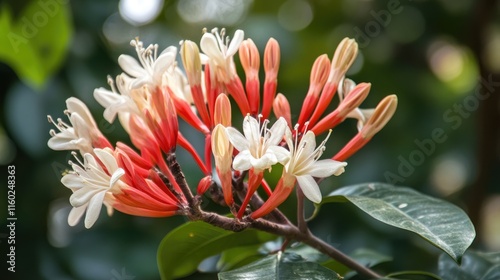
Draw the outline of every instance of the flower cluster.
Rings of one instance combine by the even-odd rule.
[[[69,162],[72,169],[62,177],[62,183],[72,191],[70,202],[73,207],[68,219],[69,225],[75,225],[85,213],[85,225],[88,229],[94,224],[104,203],[110,215],[114,209],[132,215],[155,217],[164,217],[178,214],[192,216],[203,195],[210,189],[212,194],[222,193],[221,203],[228,206],[238,219],[248,216],[253,219],[262,218],[278,207],[297,185],[308,199],[317,204],[322,200],[318,179],[341,174],[347,164],[345,160],[361,148],[385,125],[395,112],[398,100],[394,94],[383,99],[375,109],[358,109],[370,91],[370,83],[356,83],[344,76],[358,53],[357,42],[347,38],[341,41],[331,61],[326,54],[318,57],[313,65],[310,77],[310,85],[296,122],[292,122],[292,114],[286,94],[277,93],[277,82],[280,59],[280,49],[277,40],[269,39],[263,54],[264,82],[259,82],[260,60],[259,50],[251,39],[245,39],[243,31],[237,29],[232,39],[225,36],[225,29],[204,32],[199,45],[189,40],[182,41],[179,48],[171,46],[160,52],[157,45],[144,46],[138,39],[131,41],[138,59],[122,54],[117,60],[123,71],[114,79],[108,78],[110,89],[99,88],[94,91],[94,97],[104,108],[104,118],[111,123],[117,118],[129,135],[133,148],[121,142],[112,145],[100,131],[85,104],[73,97],[66,100],[68,123],[48,117],[58,130],[50,130],[49,147],[55,150],[72,150],[77,162]],[[357,118],[358,132],[333,158],[321,159],[332,130],[347,118]],[[200,179],[195,196],[187,184],[175,153],[177,145],[188,151],[205,176]],[[204,151],[197,151],[179,129],[179,117],[205,137]],[[269,186],[264,177],[265,172],[276,165],[283,165],[283,174],[275,187]],[[232,124],[231,98],[243,116],[242,132]],[[269,197],[259,204],[250,202],[261,185]],[[236,69],[234,58],[238,53],[244,73],[244,84]],[[338,106],[331,112],[326,111],[337,92]],[[316,136],[327,132],[325,139],[317,147]],[[179,53],[182,66],[175,59]]]

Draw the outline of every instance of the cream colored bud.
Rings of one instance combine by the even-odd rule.
[[[190,83],[193,85],[199,85],[201,81],[201,76],[202,66],[200,56],[200,52],[197,44],[189,40],[185,40],[181,46],[181,56],[184,67]]]
[[[354,39],[344,38],[340,43],[335,51],[334,56],[332,60],[331,69],[329,77],[328,82],[333,83],[339,83],[339,82],[353,63],[357,56],[358,50],[358,45]]]
[[[387,96],[378,104],[369,120],[366,123],[363,128],[360,132],[365,139],[369,139],[375,135],[379,131],[383,128],[392,117],[396,111],[397,105],[398,100],[396,94]]]

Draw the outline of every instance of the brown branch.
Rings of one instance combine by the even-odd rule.
[[[383,277],[369,268],[362,265],[348,256],[312,234],[309,230],[303,232],[296,226],[289,222],[286,224],[281,224],[269,221],[261,218],[254,220],[247,216],[242,221],[224,216],[214,213],[204,212],[198,207],[193,214],[189,214],[188,217],[192,220],[201,220],[208,223],[223,229],[235,232],[239,232],[248,228],[253,228],[284,237],[288,240],[295,240],[306,244],[312,247],[338,261],[348,267],[356,271],[368,279],[380,278]]]

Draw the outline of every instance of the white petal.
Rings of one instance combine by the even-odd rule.
[[[101,192],[95,196],[91,199],[87,208],[87,212],[86,214],[84,223],[86,228],[88,229],[93,226],[93,225],[96,221],[100,213],[103,203],[105,192]]]
[[[82,101],[77,98],[73,97],[71,97],[66,100],[67,109],[73,114],[73,113],[77,113],[84,121],[87,125],[95,127],[96,125],[94,120],[87,106]]]
[[[120,99],[120,95],[116,93],[101,87],[102,88],[96,88],[94,91],[93,95],[96,100],[101,106],[106,107],[110,106],[110,105],[115,103]]]
[[[305,196],[310,200],[315,203],[320,203],[322,198],[322,196],[319,187],[317,183],[312,177],[308,175],[303,175],[305,176],[296,176],[297,181]]]
[[[275,153],[270,152],[265,154],[261,157],[257,159],[252,157],[250,161],[251,165],[255,168],[260,170],[269,169],[270,167],[278,162],[276,156],[273,154]]]
[[[62,132],[59,133],[49,139],[47,145],[53,150],[59,151],[62,150],[78,150],[79,148],[73,140],[76,139],[76,135],[74,135],[74,131],[71,127],[71,129],[67,129]]]
[[[167,68],[171,66],[175,59],[175,54],[174,54],[170,52],[166,52],[158,57],[154,64],[153,70],[154,76],[154,78],[156,82],[161,82],[161,77],[167,70]]]
[[[68,173],[61,178],[61,183],[66,187],[72,190],[73,191],[75,191],[83,187],[84,185],[83,181],[81,178],[81,177],[74,173]]]
[[[107,149],[94,149],[94,152],[96,155],[105,166],[109,174],[113,174],[118,168],[118,165],[116,159],[109,148],[105,148]]]
[[[146,70],[142,67],[136,59],[128,55],[123,54],[119,56],[118,61],[118,62],[120,66],[123,70],[125,72],[133,77],[140,77],[148,74],[147,73]]]
[[[282,163],[280,164],[284,165],[289,161],[290,157],[290,150],[289,152],[286,148],[279,146],[272,146],[268,148],[268,153],[269,151],[272,152],[276,156],[277,162]]]
[[[298,153],[298,149],[302,149],[301,154],[301,158],[309,157],[309,156],[313,154],[313,153],[316,148],[316,144],[315,135],[312,131],[308,131],[302,138],[299,144],[298,143],[299,147],[295,147]]]
[[[285,133],[285,130],[287,126],[286,120],[282,117],[280,117],[273,125],[270,130],[271,136],[268,140],[269,145],[278,145],[282,140]]]
[[[221,50],[219,48],[218,43],[214,35],[210,33],[206,32],[202,37],[200,43],[200,47],[201,49],[209,58],[218,60],[222,58]]]
[[[93,130],[98,129],[94,126],[92,126],[93,121],[89,123],[79,114],[77,113],[72,113],[70,117],[70,120],[73,126],[73,127],[75,134],[78,138],[82,138],[91,141],[91,135],[94,133]]]
[[[248,147],[248,142],[247,140],[239,131],[232,127],[226,127],[225,130],[230,142],[231,142],[234,147],[239,151],[247,150],[249,146]]]
[[[323,178],[328,177],[334,175],[338,176],[344,172],[344,167],[348,164],[345,162],[341,162],[330,159],[323,159],[325,160],[320,160],[315,162],[310,168],[307,173],[312,176],[314,177]]]
[[[87,205],[82,205],[84,206],[77,207],[73,207],[70,212],[68,216],[68,224],[71,226],[75,226],[79,221],[85,212]]]
[[[173,55],[175,57],[177,54],[177,47],[173,46],[170,46],[166,48],[160,53],[159,57],[160,56],[161,56],[168,53]]]
[[[125,174],[125,172],[122,168],[118,168],[112,175],[110,180],[110,184],[109,187],[112,188],[116,182],[118,182],[121,177]]]
[[[250,116],[246,116],[243,122],[243,130],[245,137],[249,143],[248,144],[249,148],[250,147],[260,146],[261,135],[260,134],[260,129],[258,121],[254,118]]]
[[[293,153],[295,149],[294,144],[294,140],[293,135],[289,127],[287,126],[285,130],[285,139],[287,143],[290,153]]]
[[[102,189],[86,187],[87,188],[82,188],[74,192],[70,197],[70,204],[75,207],[79,207],[89,202],[93,197],[99,193],[105,193]]]
[[[248,170],[252,167],[251,160],[249,159],[253,158],[250,153],[249,150],[244,150],[234,157],[233,162],[233,168],[236,170],[243,171]]]
[[[230,43],[226,52],[226,57],[229,57],[234,55],[239,48],[244,38],[244,33],[243,31],[238,29],[235,33],[233,38],[232,38]]]

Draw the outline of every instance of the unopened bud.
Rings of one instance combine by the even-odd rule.
[[[367,139],[371,138],[379,131],[384,127],[394,114],[397,107],[398,100],[396,95],[389,95],[384,98],[377,106],[375,110],[370,118],[366,123],[363,128],[360,132],[363,137]]]
[[[371,88],[371,83],[360,83],[351,90],[350,91],[345,98],[339,105],[337,109],[340,116],[344,117],[350,112],[356,108],[365,100],[368,95]]]
[[[278,72],[280,61],[280,48],[278,43],[274,38],[270,38],[266,46],[264,54],[264,67],[267,77],[268,73],[275,73],[275,77]]]
[[[273,110],[275,114],[276,118],[278,118],[283,117],[286,121],[289,127],[293,127],[291,125],[291,112],[290,105],[287,99],[283,94],[279,93],[278,94],[273,103]]]
[[[212,177],[209,175],[200,180],[197,187],[197,192],[199,195],[203,195],[208,189],[212,184]]]
[[[226,94],[220,94],[217,98],[215,103],[214,118],[214,124],[221,124],[224,126],[231,126],[231,105],[229,99]]]
[[[239,48],[239,54],[241,63],[247,77],[247,79],[258,79],[258,70],[260,66],[260,57],[259,52],[254,42],[250,39],[245,39],[241,44]]]
[[[339,82],[353,63],[357,55],[358,51],[358,45],[354,39],[344,38],[340,43],[337,48],[334,54],[332,61],[330,74],[328,80],[329,83],[339,83]]]
[[[187,40],[182,43],[181,48],[181,56],[184,67],[189,81],[191,86],[195,85],[199,85],[201,81],[201,71],[202,69],[199,49],[196,43],[191,41]]]

